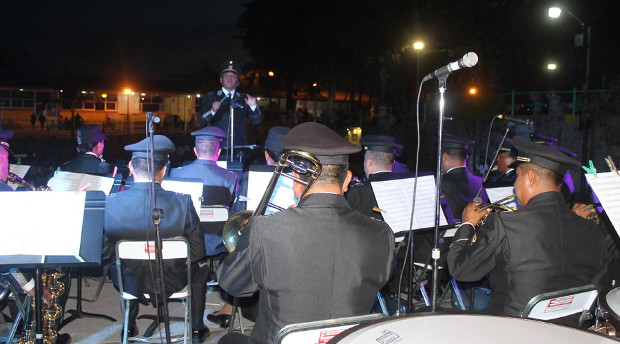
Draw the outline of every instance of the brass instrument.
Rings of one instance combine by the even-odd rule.
[[[65,286],[59,279],[65,274],[53,269],[46,269],[41,278],[41,286],[50,290],[51,297],[48,303],[43,305],[42,314],[43,321],[42,325],[43,339],[43,344],[52,344],[56,343],[58,333],[57,332],[58,324],[63,312],[62,308],[59,303],[58,298],[65,292]],[[30,323],[26,327],[23,335],[18,342],[20,344],[32,344],[36,342],[35,325],[35,300],[33,296],[30,310]]]
[[[493,211],[504,211],[511,212],[516,210],[516,208],[511,207],[501,204],[516,197],[516,194],[513,194],[497,201],[492,203],[487,203],[476,206],[476,209],[479,210],[489,209],[489,208]]]
[[[312,186],[322,172],[322,167],[321,163],[316,157],[309,153],[298,150],[287,150],[281,156],[270,181],[262,198],[257,207],[254,211],[247,210],[238,212],[229,217],[224,226],[223,233],[223,241],[228,251],[232,252],[236,247],[240,232],[247,224],[250,216],[263,215],[268,206],[280,210],[285,209],[270,202],[269,201],[280,177],[281,176],[289,178],[306,186],[301,195],[300,200]],[[310,180],[306,181],[283,172],[285,168],[290,166],[296,172],[300,174],[310,173]]]
[[[517,196],[514,194],[492,203],[487,203],[476,206],[476,210],[492,209],[490,211],[501,212],[512,212],[517,210],[516,208],[504,205],[503,203]],[[488,214],[486,214],[479,222],[475,227],[477,228],[481,226],[485,223]],[[477,241],[477,233],[475,232],[471,239],[471,246]]]
[[[35,298],[30,295],[26,296],[26,300],[30,300],[30,308],[26,309],[26,312],[24,324],[24,332],[23,336],[19,338],[18,344],[32,344],[36,343],[36,332],[35,325],[36,327],[35,318]]]
[[[24,185],[22,186],[27,186],[33,191],[37,190],[36,189],[36,187],[32,184],[28,182],[22,178],[15,174],[11,172],[8,172],[7,177],[8,180],[14,183]]]
[[[597,210],[595,210],[595,211],[588,215],[587,219],[594,222],[596,225],[600,224],[600,218]],[[598,203],[596,204],[592,204],[588,205],[582,210],[587,211],[588,211],[597,207],[601,205],[602,204]]]

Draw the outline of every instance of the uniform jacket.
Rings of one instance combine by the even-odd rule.
[[[391,272],[394,240],[392,231],[387,224],[364,216],[350,208],[343,196],[331,194],[310,194],[302,199],[296,207],[287,209],[271,215],[252,217],[241,235],[236,248],[219,267],[218,278],[221,287],[233,296],[246,296],[260,289],[258,316],[249,343],[272,343],[278,330],[287,324],[367,314],[376,296],[377,291],[386,283]]]
[[[78,173],[83,173],[97,175],[102,176],[106,176],[112,172],[112,166],[108,163],[103,161],[97,157],[93,155],[89,154],[80,154],[77,158],[64,163],[60,168],[63,171]]]
[[[489,274],[493,293],[487,310],[491,313],[509,315],[518,315],[531,298],[539,294],[598,282],[605,271],[607,256],[602,236],[594,223],[578,216],[571,211],[559,192],[546,192],[533,197],[526,206],[512,213],[491,213],[477,231],[477,241],[472,244],[471,239],[474,229],[469,223],[461,226],[454,237],[448,256],[449,272],[459,281],[476,281]]]
[[[371,175],[367,178],[366,178],[360,182],[352,185],[347,192],[345,196],[352,209],[356,210],[366,216],[375,218],[379,220],[384,220],[380,212],[373,210],[373,208],[378,206],[371,184],[371,180],[374,175]],[[381,175],[391,174],[390,172],[380,172],[376,174]]]
[[[230,101],[226,98],[224,93],[221,89],[215,92],[210,92],[206,93],[202,100],[201,111],[198,117],[198,122],[203,125],[209,123],[220,128],[229,136],[230,114]],[[234,106],[234,128],[235,146],[248,144],[246,134],[246,121],[249,120],[254,124],[259,124],[262,119],[261,113],[258,105],[254,111],[245,103],[245,94],[235,91],[232,102]],[[222,104],[220,108],[214,115],[209,113],[213,102],[220,101]],[[226,137],[222,142],[222,148],[227,147],[228,140]]]
[[[202,205],[223,205],[231,209],[234,203],[239,186],[239,176],[235,173],[219,167],[215,161],[198,159],[187,165],[177,168],[171,170],[171,178],[179,179],[188,178],[200,178],[204,184]],[[225,223],[214,223],[204,222],[200,224],[200,230],[205,236],[205,244],[206,254],[210,256],[218,254],[227,251],[222,241],[222,231]]]
[[[121,240],[154,240],[154,232],[150,206],[149,189],[149,183],[137,182],[129,189],[106,197],[104,224],[103,259],[111,263],[115,261],[115,247],[117,242]],[[159,184],[155,182],[155,189],[157,200],[157,207],[164,210],[164,216],[161,220],[160,229],[163,238],[183,237],[187,239],[190,247],[190,257],[193,263],[205,257],[205,253],[203,237],[198,228],[199,220],[189,195],[179,194],[162,189]],[[138,262],[124,262],[125,285],[125,291],[137,296],[141,295],[141,291],[151,291],[151,272],[148,263]],[[165,261],[164,268],[167,289],[174,292],[180,290],[187,284],[184,260]]]
[[[450,170],[441,177],[441,191],[445,196],[448,205],[456,221],[460,221],[463,210],[475,197],[482,183],[482,178],[475,176],[465,167],[458,167]],[[488,197],[485,190],[483,188],[480,196],[484,203],[488,202]]]
[[[178,168],[172,169],[170,174],[171,178],[196,178],[201,179],[205,187],[203,194],[203,200],[202,204],[207,205],[224,205],[230,208],[234,203],[239,185],[239,179],[238,175],[223,168],[219,167],[215,161],[198,159],[189,164]]]

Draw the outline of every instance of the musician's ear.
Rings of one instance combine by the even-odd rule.
[[[347,170],[347,174],[344,182],[342,186],[342,190],[344,194],[346,192],[348,191],[348,187],[352,179],[352,172],[349,170]]]

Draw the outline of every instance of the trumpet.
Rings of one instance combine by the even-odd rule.
[[[516,210],[516,208],[507,206],[503,204],[501,204],[516,197],[516,193],[512,195],[508,196],[497,201],[492,203],[487,203],[479,205],[475,207],[479,212],[479,210],[490,209],[496,211],[504,211],[511,212]]]
[[[504,202],[514,198],[517,194],[513,194],[497,201],[492,203],[487,203],[479,205],[475,207],[478,210],[490,209],[497,212],[512,212],[517,210],[516,208],[504,205]],[[475,227],[481,227],[485,222],[488,215],[487,213],[480,221]],[[475,243],[477,236],[475,233],[472,239],[472,244]]]
[[[304,196],[318,178],[322,171],[321,161],[311,154],[300,150],[289,150],[282,154],[264,194],[256,209],[253,212],[249,210],[240,211],[229,217],[224,226],[222,235],[225,246],[230,253],[235,250],[242,229],[246,226],[251,216],[260,215],[264,215],[268,206],[282,211],[284,208],[270,202],[271,197],[280,176],[288,178],[305,185],[303,192],[299,198],[303,198]],[[300,174],[310,174],[310,180],[306,181],[284,172],[284,168],[290,167],[296,172]]]

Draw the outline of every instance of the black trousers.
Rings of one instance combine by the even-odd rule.
[[[192,298],[191,304],[192,326],[193,329],[200,329],[205,326],[203,321],[205,309],[206,293],[207,288],[206,284],[209,274],[209,267],[207,263],[200,265],[196,263],[192,265],[191,299]],[[139,313],[139,303],[136,299],[129,302],[129,311],[128,328],[133,328],[136,323],[136,319]],[[117,278],[116,267],[114,264],[111,269],[112,273],[114,286],[118,291],[118,283]]]

